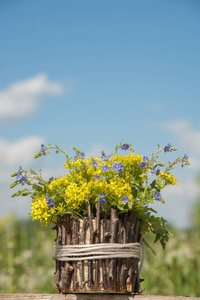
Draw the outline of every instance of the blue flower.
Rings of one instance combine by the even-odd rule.
[[[105,204],[107,203],[103,198],[100,200],[101,206],[101,207]]]
[[[156,175],[159,175],[160,171],[159,167],[156,171]]]
[[[45,145],[43,144],[41,144],[41,149],[39,150],[43,153],[40,155],[46,155],[47,151],[45,151]]]
[[[123,169],[124,167],[122,163],[114,162],[112,168],[117,171],[122,172],[123,172]]]
[[[20,166],[18,170],[18,173],[16,177],[16,180],[20,180],[19,181],[23,186],[28,180],[28,179],[26,175],[24,175],[24,173],[21,166]]]
[[[109,168],[108,165],[103,165],[101,169],[101,171],[105,172],[108,171]]]
[[[168,143],[164,148],[164,152],[170,152],[171,151],[171,147],[173,147]]]
[[[84,153],[80,151],[79,150],[79,154],[83,159],[85,155],[85,153]]]
[[[103,161],[106,157],[105,153],[103,151],[102,153],[101,158]]]
[[[91,166],[98,167],[99,163],[100,162],[93,161],[91,164]]]
[[[53,208],[55,205],[53,202],[52,198],[48,198],[48,192],[46,195],[46,202],[50,208]]]
[[[18,170],[18,173],[16,179],[17,180],[21,179],[20,178],[21,172],[21,168],[22,170],[21,165]]]
[[[154,199],[157,200],[161,198],[161,193],[157,192],[156,190],[154,194]]]
[[[99,197],[103,198],[107,197],[107,194],[103,193],[98,195],[100,196]]]
[[[95,179],[100,180],[101,176],[100,178],[100,175],[95,174],[94,177]]]
[[[181,166],[184,167],[185,165],[185,161],[189,160],[188,159],[188,156],[185,154],[183,158],[183,161]]]
[[[128,145],[130,144],[124,144],[121,146],[122,150],[128,150],[130,146]]]
[[[142,169],[147,167],[147,166],[146,162],[142,162],[137,166],[140,167]]]
[[[159,175],[160,172],[160,169],[159,168],[157,168],[159,166],[156,164],[153,166],[153,169],[154,171],[151,171],[152,174],[156,174],[156,175]],[[156,168],[157,168],[157,169]],[[156,170],[155,170],[156,169]]]
[[[126,203],[130,200],[129,197],[124,195],[121,199],[122,201],[122,202]]]
[[[149,158],[147,156],[143,156],[143,161],[149,161]]]
[[[20,182],[23,186],[28,180],[28,178],[26,176],[22,175],[21,174]]]

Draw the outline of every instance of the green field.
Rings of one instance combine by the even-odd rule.
[[[54,262],[51,258],[53,253],[53,248],[55,236],[55,232],[49,228],[41,227],[39,223],[28,220],[17,220],[11,216],[0,220],[0,237],[1,241],[0,260],[0,293],[56,293],[53,276],[54,272]],[[153,245],[156,255],[152,254],[149,249],[146,249],[145,261],[141,275],[145,280],[142,284],[142,288],[146,288],[144,292],[148,294],[195,296],[200,296],[200,232],[198,226],[189,231],[177,231],[172,228],[171,230],[174,235],[170,239],[165,252],[158,243]]]

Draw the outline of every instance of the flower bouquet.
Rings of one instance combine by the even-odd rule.
[[[17,185],[27,186],[12,195],[13,196],[32,196],[31,214],[33,220],[39,220],[43,226],[52,224],[57,233],[55,249],[53,258],[56,262],[55,281],[58,293],[100,291],[114,293],[141,293],[140,284],[141,280],[139,276],[144,257],[144,245],[151,247],[145,239],[145,233],[152,232],[155,236],[154,242],[159,241],[164,249],[169,237],[169,233],[166,227],[167,221],[162,217],[156,216],[156,212],[152,207],[155,201],[165,202],[160,191],[167,186],[177,184],[177,180],[170,172],[177,163],[181,163],[182,167],[189,164],[187,156],[179,157],[167,166],[159,160],[159,153],[175,151],[177,149],[169,144],[162,148],[158,144],[158,149],[156,153],[149,156],[135,154],[132,145],[121,140],[120,145],[116,146],[114,153],[109,155],[102,151],[100,158],[92,157],[85,159],[85,155],[74,147],[75,155],[73,159],[67,156],[66,150],[51,145],[47,147],[43,145],[34,158],[44,156],[52,150],[65,155],[64,167],[67,175],[57,178],[46,180],[42,177],[41,169],[37,172],[31,169],[25,170],[20,166],[18,171],[10,176],[17,178],[11,185],[11,189]],[[121,152],[129,150],[129,154]]]

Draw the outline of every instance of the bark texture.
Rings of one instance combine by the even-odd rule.
[[[122,258],[101,259],[94,259],[79,261],[62,261],[56,260],[55,282],[58,293],[81,292],[85,292],[94,291],[92,292],[103,291],[113,293],[141,293],[140,282],[138,267],[138,259],[130,258]],[[143,235],[140,231],[140,221],[137,219],[135,211],[123,213],[119,217],[116,210],[112,209],[109,220],[107,211],[101,209],[101,204],[98,200],[96,211],[95,219],[93,219],[89,199],[86,203],[86,209],[83,220],[72,216],[72,214],[67,213],[59,218],[53,229],[56,230],[57,234],[55,241],[57,245],[82,245],[89,244],[112,243],[124,244],[138,242],[142,242]]]

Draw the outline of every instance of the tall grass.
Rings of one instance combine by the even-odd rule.
[[[0,293],[55,293],[54,278],[53,279],[54,267],[54,263],[51,258],[52,256],[55,234],[50,228],[41,227],[39,223],[26,220],[16,220],[10,216],[0,221],[0,238],[1,242],[0,257]]]
[[[55,232],[49,228],[41,227],[39,223],[28,220],[17,220],[10,215],[0,221],[0,241],[1,245],[0,252],[0,293],[56,293],[53,274],[54,274],[54,262],[52,259]],[[171,229],[174,235],[170,240],[164,252],[159,244],[154,244],[153,247],[156,253],[156,257],[146,248],[146,255],[141,277],[146,280],[141,284],[147,294],[195,296],[200,296],[200,235],[197,230],[189,231],[178,231]],[[148,240],[152,239],[149,235]]]
[[[145,288],[145,293],[150,294],[185,296],[200,296],[200,237],[197,233],[184,231],[182,232],[171,229],[171,232],[173,232],[174,236],[170,238],[165,250],[162,249],[159,244],[153,246],[156,253],[156,256],[147,250],[146,251],[145,263],[141,275],[145,280],[142,286]]]

